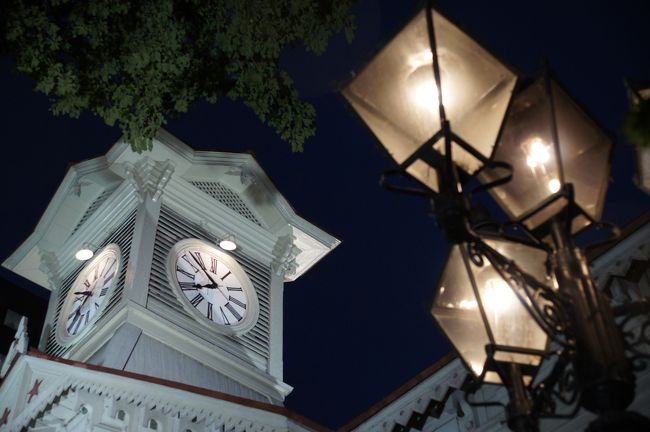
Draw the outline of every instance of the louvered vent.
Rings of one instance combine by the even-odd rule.
[[[193,181],[190,183],[212,197],[257,225],[262,226],[262,224],[252,211],[240,197],[240,196],[228,187],[219,182],[197,181]]]
[[[215,241],[202,231],[199,226],[190,222],[163,206],[159,219],[155,242],[152,268],[149,286],[148,308],[155,309],[160,313],[171,313],[170,309],[176,314],[184,316],[188,322],[196,323],[196,318],[185,310],[173,292],[167,274],[167,264],[168,254],[173,245],[182,239],[193,238],[202,239],[211,242]],[[240,336],[223,336],[212,331],[197,323],[192,327],[192,331],[205,339],[218,341],[224,338],[237,343],[223,344],[224,348],[248,363],[254,362],[249,353],[241,349],[242,346],[261,357],[264,361],[268,361],[269,355],[269,346],[270,268],[236,251],[229,252],[243,268],[250,279],[257,294],[259,305],[259,315],[257,323],[251,330]]]
[[[119,245],[121,252],[121,267],[116,285],[106,307],[103,310],[97,321],[94,325],[98,325],[116,306],[119,303],[124,286],[124,282],[126,273],[126,263],[130,253],[136,214],[135,210],[125,219],[124,223],[113,232],[104,240],[98,250],[111,243],[115,243]],[[47,340],[46,351],[49,355],[60,357],[64,356],[70,348],[58,344],[56,338],[57,325],[59,321],[59,317],[69,290],[86,263],[81,263],[77,268],[68,275],[62,283],[57,300],[54,325],[53,325]]]
[[[111,189],[107,189],[102,192],[90,205],[86,210],[81,218],[73,230],[71,235],[75,234],[76,232],[85,222],[106,200],[111,194],[113,190]]]

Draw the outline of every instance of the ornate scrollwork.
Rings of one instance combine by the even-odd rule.
[[[623,317],[619,324],[620,329],[623,333],[626,346],[626,351],[635,371],[639,371],[645,369],[650,361],[650,299],[643,298],[636,302],[626,303],[614,308],[615,314]]]
[[[505,257],[480,238],[469,243],[468,251],[470,259],[475,265],[482,267],[486,260],[492,265],[499,274],[511,287],[524,306],[542,329],[556,342],[562,345],[570,344],[571,338],[566,337],[567,323],[565,307],[555,290],[539,281],[519,268],[515,262]]]
[[[566,405],[573,405],[578,400],[579,390],[577,383],[576,373],[572,363],[568,363],[562,370],[561,376],[553,393],[560,401]]]
[[[481,243],[477,241],[468,243],[468,251],[469,257],[473,264],[479,267],[483,267],[484,263],[483,254],[481,248]]]
[[[555,418],[564,418],[573,417],[580,408],[581,393],[577,381],[576,373],[573,362],[574,350],[570,349],[564,349],[558,356],[550,372],[543,380],[538,383],[532,391],[536,405],[535,409],[540,417]]]

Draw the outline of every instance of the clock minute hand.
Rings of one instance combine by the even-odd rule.
[[[229,298],[219,289],[218,284],[214,281],[205,268],[197,259],[192,252],[188,252],[193,259],[199,266],[210,281],[212,286],[209,288],[216,288],[219,293],[227,299]],[[207,286],[203,286],[201,287],[207,288]]]
[[[92,295],[92,291],[84,291],[80,292],[75,292],[72,294],[79,295],[83,295],[90,296]]]

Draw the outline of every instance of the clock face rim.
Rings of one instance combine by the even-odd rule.
[[[259,304],[256,292],[251,281],[246,272],[234,257],[210,242],[194,238],[186,238],[175,243],[169,251],[167,261],[167,274],[172,290],[184,309],[202,325],[229,336],[244,334],[256,325],[259,314]],[[187,250],[199,249],[210,255],[215,256],[232,272],[241,285],[247,300],[246,315],[239,323],[230,325],[221,324],[208,319],[205,315],[195,308],[180,287],[176,274],[176,262]]]
[[[117,243],[110,243],[104,247],[88,262],[84,266],[77,276],[67,292],[65,300],[59,314],[57,326],[56,337],[58,343],[63,346],[68,346],[76,342],[84,336],[93,326],[102,314],[108,304],[118,280],[118,275],[121,270],[122,258],[121,249]],[[114,256],[116,260],[115,276],[109,285],[107,294],[92,318],[77,334],[73,335],[68,334],[66,326],[67,320],[63,319],[67,316],[74,297],[74,293],[87,277],[92,268],[109,254]]]

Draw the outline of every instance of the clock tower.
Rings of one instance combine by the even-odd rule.
[[[75,164],[70,169],[33,233],[2,265],[52,291],[39,349],[43,355],[93,367],[195,387],[273,405],[280,405],[292,388],[283,382],[282,364],[283,283],[293,281],[338,245],[339,241],[297,215],[250,154],[195,151],[164,130],[157,133],[151,153],[135,154],[125,142],[117,142],[105,156]],[[94,256],[84,261],[78,259],[83,251]]]

